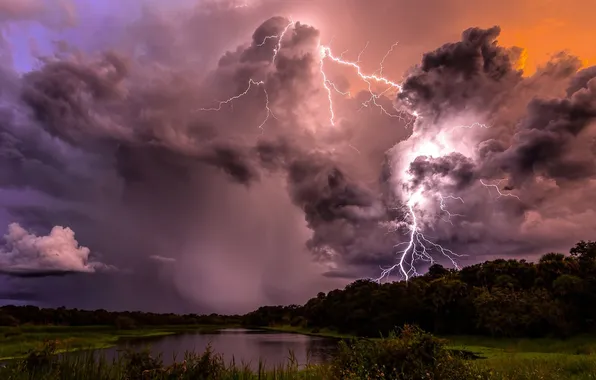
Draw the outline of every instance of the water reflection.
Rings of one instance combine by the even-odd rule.
[[[259,359],[263,360],[267,368],[287,364],[291,351],[300,366],[309,363],[315,364],[328,361],[337,348],[337,340],[333,339],[296,334],[242,329],[225,329],[217,332],[211,332],[207,334],[184,334],[148,339],[131,341],[103,351],[108,359],[116,357],[119,350],[125,347],[131,347],[135,349],[141,349],[150,345],[151,352],[155,355],[161,353],[164,364],[171,364],[175,359],[179,361],[183,360],[185,351],[203,352],[210,342],[214,352],[222,354],[225,360],[229,363],[233,358],[237,364],[245,363],[254,369],[258,367]]]

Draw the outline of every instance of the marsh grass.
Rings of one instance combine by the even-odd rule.
[[[12,362],[0,369],[0,378],[4,380],[88,380],[123,380],[200,379],[208,380],[247,379],[329,379],[328,367],[311,365],[300,366],[292,354],[286,365],[268,368],[263,361],[259,362],[256,370],[251,368],[249,363],[236,363],[234,359],[226,363],[222,355],[214,353],[209,345],[202,354],[186,352],[180,361],[175,361],[173,365],[164,366],[161,355],[153,357],[148,349],[140,351],[125,350],[109,362],[103,354],[91,350],[75,355],[56,355],[56,346],[54,342],[47,342],[43,348],[32,352],[24,359]]]

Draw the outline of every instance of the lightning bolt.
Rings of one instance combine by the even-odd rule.
[[[407,281],[414,276],[418,276],[415,263],[418,261],[428,262],[432,266],[436,261],[433,254],[437,253],[449,260],[456,269],[460,269],[457,259],[466,256],[457,253],[438,244],[432,241],[425,236],[419,224],[418,212],[416,209],[423,197],[422,188],[407,196],[406,209],[406,214],[403,220],[396,225],[396,229],[400,229],[404,224],[407,228],[408,241],[395,245],[395,248],[406,246],[397,253],[399,258],[397,263],[387,268],[380,268],[381,272],[380,276],[371,280],[381,283],[383,279],[387,279],[395,270],[399,271],[401,275]],[[463,198],[452,196],[443,196],[439,194],[440,204],[441,210],[447,212],[449,217],[457,215],[448,212],[445,207],[444,203],[445,199],[455,199],[463,202]]]
[[[329,59],[335,63],[355,69],[356,73],[368,86],[368,90],[371,95],[370,99],[362,104],[363,107],[368,107],[371,103],[382,111],[387,116],[403,119],[403,114],[394,114],[386,110],[377,100],[391,91],[397,92],[401,91],[401,85],[383,76],[382,77],[383,66],[384,62],[394,49],[397,44],[394,44],[385,55],[380,64],[380,74],[365,74],[360,65],[361,58],[369,44],[368,42],[360,52],[355,62],[343,59],[344,52],[339,56],[335,56],[329,46],[322,45],[319,41],[318,45],[320,54],[319,61],[319,66],[322,79],[322,85],[326,92],[328,100],[330,117],[329,121],[332,126],[335,126],[335,111],[332,96],[332,91],[344,96],[351,96],[350,91],[341,91],[328,77],[324,69],[324,63],[325,59]],[[202,108],[198,111],[219,111],[223,105],[228,104],[244,96],[250,91],[251,85],[263,86],[266,97],[266,104],[267,116],[258,128],[262,128],[272,114],[275,117],[269,107],[269,96],[264,87],[265,83],[261,81],[258,82],[251,78],[247,90],[237,95],[225,100],[219,102],[218,107],[212,108]],[[261,47],[265,45],[269,40],[277,40],[277,44],[273,49],[273,54],[271,63],[274,64],[282,47],[283,39],[289,31],[296,23],[291,17],[289,22],[279,34],[265,36],[256,46]],[[378,94],[374,93],[373,88],[373,83],[386,86],[385,90]]]
[[[279,35],[273,36],[273,38],[277,38],[278,42],[275,48],[274,49],[274,54],[272,60],[272,64],[273,62],[274,64],[278,54],[282,47],[282,43],[283,39],[290,28],[295,25],[295,23],[290,17],[290,21],[287,25]]]
[[[256,81],[250,78],[247,88],[243,92],[239,94],[222,101],[219,101],[217,107],[209,108],[200,108],[196,111],[220,111],[224,106],[229,104],[232,105],[235,100],[239,99],[248,94],[253,86],[262,87],[264,92],[266,101],[265,106],[266,112],[266,116],[265,118],[258,127],[258,128],[262,129],[267,122],[271,116],[275,118],[275,116],[269,106],[269,96],[266,90],[264,81]]]
[[[512,197],[517,199],[520,200],[520,199],[517,195],[510,193],[502,193],[498,185],[504,180],[498,180],[495,184],[491,184],[485,183],[481,178],[480,183],[484,186],[490,191],[491,188],[495,189],[498,195],[496,199],[503,197]]]
[[[408,237],[406,241],[394,246],[401,249],[397,252],[398,262],[389,268],[381,268],[380,277],[370,279],[379,283],[390,276],[396,270],[406,281],[413,276],[419,275],[414,264],[418,261],[427,262],[431,265],[435,263],[434,254],[438,254],[450,261],[454,268],[459,269],[458,259],[465,256],[448,249],[432,241],[422,232],[419,217],[422,213],[418,209],[425,196],[422,189],[407,190],[405,196],[406,202],[404,219],[394,223],[392,227],[394,231],[406,227]],[[465,203],[462,197],[451,195],[443,195],[435,194],[439,201],[439,208],[446,217],[442,220],[453,225],[451,218],[460,214],[451,213],[447,208],[446,200],[452,200]],[[503,180],[499,180],[496,184],[490,184],[480,180],[481,184],[490,190],[495,189],[498,195],[497,199],[503,196],[512,197],[519,199],[517,195],[509,193],[503,193],[498,186]],[[454,128],[489,128],[491,127],[481,123],[474,123],[470,125],[459,125]],[[405,173],[404,178],[404,183],[411,183],[411,174]]]
[[[383,76],[384,64],[386,60],[393,51],[398,44],[398,42],[395,42],[386,53],[382,59],[379,65],[379,69],[378,71],[380,76]]]
[[[217,107],[209,108],[201,108],[196,111],[220,111],[222,107],[228,104],[232,105],[232,102],[241,98],[242,97],[247,95],[253,86],[262,87],[265,95],[265,102],[266,118],[258,125],[258,129],[262,129],[269,119],[271,117],[276,118],[270,107],[269,95],[265,87],[265,81],[257,81],[251,78],[247,87],[246,90],[239,94],[222,101],[219,101]],[[264,37],[262,41],[255,46],[261,47],[265,45],[268,41],[277,39],[277,43],[274,49],[271,63],[274,64],[281,48],[283,39],[291,27],[295,25],[295,23],[290,17],[290,21],[280,33],[276,35],[269,35]]]
[[[454,214],[448,211],[445,204],[445,200],[447,199],[458,200],[462,203],[465,203],[463,199],[460,197],[456,197],[452,195],[444,196],[442,194],[438,194],[438,197],[440,201],[439,206],[442,212],[446,214],[447,214],[447,218],[443,220],[453,225],[453,222],[451,221],[451,217],[456,216],[464,216],[460,214]]]

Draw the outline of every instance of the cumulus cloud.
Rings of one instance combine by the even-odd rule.
[[[8,225],[8,233],[4,235],[5,243],[0,250],[0,272],[8,275],[25,277],[61,275],[69,273],[91,273],[112,268],[100,262],[89,260],[90,249],[80,245],[75,238],[74,233],[70,228],[58,226],[54,227],[47,236],[38,236],[29,232],[16,223]]]

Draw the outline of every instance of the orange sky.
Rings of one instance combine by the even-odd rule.
[[[289,12],[298,19],[312,23],[321,29],[324,43],[333,37],[333,50],[339,54],[346,49],[350,50],[345,58],[353,59],[368,41],[369,45],[362,62],[367,69],[374,71],[378,62],[392,44],[398,40],[399,46],[387,61],[389,70],[385,72],[398,79],[407,68],[419,62],[422,54],[447,42],[459,40],[462,31],[473,26],[484,27],[501,26],[502,33],[499,39],[500,44],[506,46],[516,45],[525,48],[527,52],[526,74],[533,72],[538,65],[547,61],[550,56],[565,49],[578,56],[587,63],[596,64],[596,44],[594,40],[596,33],[596,0],[379,0],[320,0],[316,2],[287,2],[295,4]]]
[[[596,0],[523,0],[516,3],[525,3],[525,5],[517,5],[512,1],[505,1],[505,3],[512,3],[512,7],[494,6],[484,14],[470,16],[484,19],[486,23],[498,24],[502,26],[502,35],[499,41],[504,45],[516,45],[526,48],[528,54],[527,71],[533,71],[537,65],[546,61],[550,55],[559,51],[568,49],[572,54],[579,56],[586,64],[596,64],[596,45],[595,41],[596,31]]]

